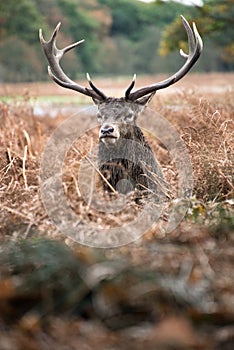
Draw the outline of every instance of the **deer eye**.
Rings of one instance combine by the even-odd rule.
[[[103,120],[103,116],[99,113],[97,115],[98,123],[101,124],[102,124]]]
[[[124,120],[126,123],[133,122],[134,118],[134,117],[133,113],[128,113],[130,114],[126,114],[124,118]]]

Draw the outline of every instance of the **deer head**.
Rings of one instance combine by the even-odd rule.
[[[59,63],[65,53],[82,43],[84,39],[61,49],[56,48],[56,37],[60,28],[61,22],[57,25],[51,37],[48,41],[44,40],[41,28],[39,32],[40,41],[49,64],[48,69],[48,73],[53,80],[62,87],[74,90],[87,96],[91,97],[98,108],[98,113],[97,115],[100,126],[99,136],[100,140],[106,144],[113,144],[122,136],[121,134],[125,129],[119,125],[130,124],[136,125],[137,118],[147,104],[154,95],[157,90],[168,87],[183,78],[192,67],[198,59],[201,53],[203,44],[194,22],[192,29],[185,18],[181,16],[188,37],[189,53],[187,54],[180,50],[180,55],[187,59],[184,64],[176,73],[165,80],[151,85],[140,88],[132,92],[135,84],[136,76],[135,74],[132,81],[127,89],[123,98],[109,98],[98,88],[94,84],[91,80],[87,72],[87,78],[90,88],[84,87],[73,81],[64,73]]]

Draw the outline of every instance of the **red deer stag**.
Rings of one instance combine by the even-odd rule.
[[[71,89],[87,96],[91,97],[98,108],[97,118],[100,125],[99,136],[99,169],[109,182],[110,186],[121,193],[126,193],[134,189],[143,191],[149,189],[161,197],[165,183],[163,176],[150,147],[141,130],[137,125],[137,119],[157,90],[166,88],[183,78],[193,66],[200,56],[202,49],[202,40],[193,22],[193,30],[183,16],[181,16],[188,38],[189,53],[187,54],[180,50],[180,55],[186,58],[186,62],[175,74],[160,82],[132,91],[135,84],[135,74],[131,83],[127,89],[124,97],[118,98],[108,97],[100,90],[96,87],[87,73],[89,88],[80,85],[72,80],[65,74],[60,65],[60,61],[64,54],[84,41],[83,39],[62,49],[56,48],[56,37],[61,24],[59,22],[48,42],[44,40],[41,29],[39,32],[40,41],[49,64],[48,68],[48,72],[50,76],[56,83],[65,88]],[[108,190],[107,182],[103,182],[104,188]]]

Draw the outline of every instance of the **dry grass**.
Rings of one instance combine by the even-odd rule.
[[[49,134],[52,132],[56,124],[53,120],[45,117],[42,123],[34,116],[33,109],[28,101],[26,97],[22,102],[13,102],[9,104],[0,103],[1,130],[0,135],[1,152],[0,157],[0,172],[1,188],[0,192],[1,200],[1,220],[1,239],[5,240],[14,234],[26,236],[32,227],[36,227],[41,224],[45,214],[40,198],[39,191],[39,179],[41,152]]]
[[[177,95],[176,105],[171,108],[164,105],[165,101],[161,101],[162,105],[160,112],[172,123],[177,127],[190,153],[194,171],[194,194],[198,199],[211,200],[218,200],[228,198],[232,198],[233,194],[234,138],[234,109],[233,90],[225,93],[211,96],[207,99],[199,95],[193,90],[187,92],[183,90]]]
[[[194,195],[198,200],[207,201],[218,201],[233,198],[233,172],[234,156],[233,117],[234,103],[232,97],[232,91],[223,95],[223,101],[215,102],[215,96],[209,101],[191,92],[187,93],[183,91],[176,96],[174,102],[171,96],[168,105],[168,97],[155,99],[155,110],[161,113],[177,128],[189,151],[194,169]],[[14,221],[18,222],[19,218],[26,219],[29,226],[37,226],[41,217],[45,216],[38,191],[41,153],[48,137],[62,120],[59,116],[55,120],[45,116],[42,120],[35,117],[31,106],[26,100],[1,105],[1,164],[1,198],[2,216],[1,225],[11,225]],[[63,172],[64,190],[70,201],[73,209],[84,218],[91,215],[96,221],[101,219],[89,210],[90,203],[85,204],[77,182],[77,173],[82,159],[86,157],[92,147],[97,146],[97,132],[91,131],[92,135],[85,135],[69,151],[65,160]],[[173,197],[176,197],[177,179],[176,169],[166,150],[153,139],[152,146],[163,169]],[[104,225],[107,221],[121,223],[124,217],[109,216],[102,219]],[[129,219],[127,214],[125,220]],[[78,154],[77,149],[82,153]]]
[[[187,217],[175,230],[167,235],[154,226],[138,242],[116,249],[96,250],[84,247],[61,235],[50,220],[42,204],[39,187],[40,163],[44,147],[53,131],[68,115],[59,115],[53,119],[46,115],[42,118],[36,118],[27,93],[21,102],[0,103],[0,204],[0,223],[1,257],[4,257],[3,242],[16,242],[16,248],[12,248],[14,257],[24,257],[26,271],[21,264],[16,278],[12,274],[13,258],[6,255],[8,263],[0,268],[0,348],[16,350],[23,349],[65,349],[68,343],[70,349],[76,349],[78,342],[81,349],[128,348],[168,349],[176,342],[178,349],[231,349],[234,335],[233,324],[234,317],[233,262],[234,257],[233,234],[234,141],[233,137],[234,111],[233,91],[209,92],[205,98],[191,83],[190,88],[179,90],[175,95],[159,94],[152,103],[151,108],[163,115],[177,128],[190,154],[194,172],[194,191]],[[63,255],[55,269],[59,277],[60,265],[75,253],[72,269],[82,267],[79,271],[87,286],[90,282],[88,268],[100,266],[100,274],[113,263],[112,275],[102,283],[96,278],[83,300],[80,294],[73,297],[63,311],[57,310],[59,317],[48,311],[48,317],[33,312],[23,313],[21,306],[23,299],[25,303],[35,301],[44,306],[50,304],[57,293],[68,293],[58,285],[46,280],[48,273],[40,276],[40,268],[46,269],[54,264],[50,256],[50,244],[48,248],[48,261],[43,244],[37,252],[29,245],[42,236],[68,244],[73,252],[53,249],[55,256]],[[91,207],[93,191],[85,202],[77,181],[77,173],[83,160],[87,158],[97,141],[97,134],[94,130],[75,142],[67,154],[63,168],[63,188],[72,208],[80,216],[82,223],[91,223],[104,227],[118,226],[121,222],[130,220],[137,207],[116,215],[98,214]],[[178,176],[174,164],[165,148],[154,140],[150,140],[170,187],[172,199],[176,197]],[[35,269],[46,287],[44,292],[38,293],[37,288],[30,284],[32,294],[29,300],[20,293],[19,281],[26,287]],[[68,319],[63,315],[81,303],[87,322],[80,318],[81,313],[76,309],[75,317]],[[15,326],[8,328],[5,323],[9,313],[9,299],[11,308],[21,314],[11,320]],[[25,254],[20,252],[18,244],[21,240],[30,242]],[[67,275],[72,286],[74,275],[66,263]],[[33,252],[28,265],[27,253],[31,248]],[[112,330],[119,327],[125,330]],[[166,215],[161,220],[167,220]],[[51,277],[54,282],[52,269]]]

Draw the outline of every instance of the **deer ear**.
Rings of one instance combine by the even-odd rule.
[[[156,92],[154,92],[149,94],[148,94],[145,96],[139,98],[135,101],[137,102],[143,106],[146,106],[150,101],[152,99]]]
[[[95,105],[99,105],[101,101],[100,100],[99,98],[92,97],[92,99]]]
[[[92,97],[92,99],[95,105],[99,106],[100,104],[106,101],[106,98],[94,97]]]

